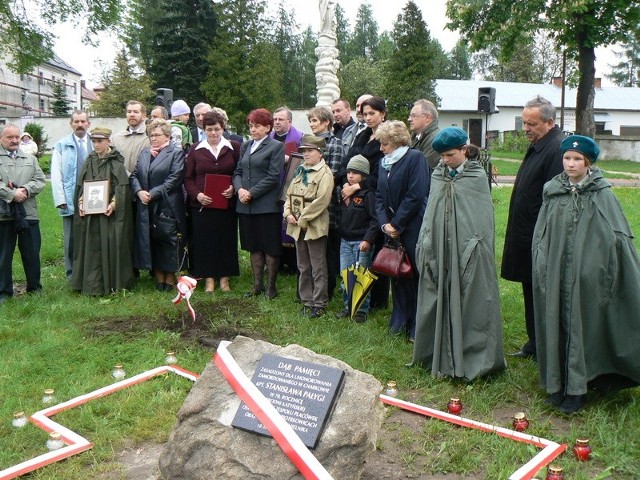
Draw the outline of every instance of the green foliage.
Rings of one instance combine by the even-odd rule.
[[[210,46],[210,40],[215,34],[216,20],[212,0],[133,0],[131,4],[130,18],[126,32],[125,41],[134,57],[140,58],[145,71],[149,76],[155,88],[169,88],[173,89],[175,99],[183,99],[192,107],[202,99],[200,88]]]
[[[386,61],[371,62],[364,58],[360,57],[353,60],[348,64],[341,67],[338,74],[342,97],[349,100],[353,105],[359,96],[366,93],[375,94],[379,92],[383,92],[385,87],[385,78],[384,74]]]
[[[630,39],[622,45],[622,51],[614,51],[615,56],[621,61],[614,65],[609,65],[611,68],[611,73],[606,76],[615,84],[622,87],[640,87],[640,25],[631,33]]]
[[[99,99],[92,103],[92,108],[94,108],[98,116],[110,116],[119,117],[124,114],[127,102],[132,99],[136,99],[147,105],[153,104],[154,95],[149,77],[131,64],[127,51],[124,47],[116,56],[112,69],[103,73],[102,79],[102,83],[105,89],[101,94]]]
[[[471,57],[470,51],[465,41],[461,39],[459,39],[454,47],[449,54],[449,66],[445,75],[443,78],[461,80],[468,80],[472,78]]]
[[[69,113],[71,102],[68,98],[66,93],[66,89],[65,85],[61,82],[55,82],[52,88],[52,93],[53,101],[51,101],[52,111],[55,116],[67,116]]]
[[[403,9],[394,25],[392,36],[395,44],[395,51],[386,65],[385,72],[385,93],[390,118],[402,119],[406,118],[412,105],[417,99],[424,98],[432,101],[438,106],[439,100],[435,92],[435,79],[439,78],[446,68],[446,58],[439,43],[432,40],[426,23],[423,19],[421,11],[414,2],[410,0]]]
[[[239,132],[244,132],[246,115],[255,108],[265,108],[272,109],[282,104],[284,87],[280,80],[282,76],[282,65],[279,52],[271,37],[273,24],[265,14],[266,0],[222,0],[213,5],[219,22],[208,58],[209,69],[201,89],[212,102],[227,111],[232,126]]]
[[[371,60],[376,58],[379,41],[379,26],[375,19],[372,8],[369,2],[366,0],[359,6],[357,13],[353,32],[344,48],[344,61],[349,62],[355,58],[362,57]]]
[[[337,47],[340,51],[340,61],[344,64],[349,63],[350,59],[347,50],[351,36],[350,29],[350,25],[344,9],[338,2],[335,7],[336,27]]]
[[[38,151],[36,156],[39,158],[43,155],[43,153],[46,149],[49,138],[46,134],[44,127],[38,123],[30,122],[25,125],[24,131],[29,133],[32,137],[34,141],[38,146]]]
[[[627,40],[630,32],[640,24],[640,2],[636,0],[585,0],[569,2],[565,0],[538,0],[515,2],[511,0],[447,0],[448,28],[459,30],[465,38],[471,42],[471,48],[476,51],[498,44],[508,58],[518,49],[520,39],[526,32],[548,31],[558,49],[565,49],[577,57],[580,76],[576,101],[576,129],[578,133],[593,136],[595,132],[593,109],[595,70],[595,47]]]
[[[34,0],[30,2],[7,0],[0,0],[0,35],[2,39],[0,43],[0,55],[10,59],[9,66],[18,73],[29,73],[35,67],[52,58],[55,28],[65,21],[81,22],[86,25],[83,41],[92,44],[97,35],[119,23],[124,3],[119,0],[103,0],[99,2],[88,2],[84,0]],[[80,26],[76,27],[81,32]]]
[[[527,138],[524,131],[518,131],[516,132],[505,132],[501,139],[500,136],[493,141],[491,147],[492,149],[504,151],[525,153],[530,145],[531,143]]]

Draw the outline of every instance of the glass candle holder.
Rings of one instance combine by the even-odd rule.
[[[59,432],[51,432],[48,439],[46,443],[46,447],[51,451],[59,449],[64,447],[65,445],[64,441],[63,441]]]
[[[563,480],[565,479],[562,468],[557,466],[549,466],[545,480]]]
[[[119,364],[115,365],[113,370],[112,373],[113,378],[117,380],[121,380],[125,378],[126,377],[126,373],[124,369],[123,370],[123,365]]]
[[[395,381],[388,381],[385,388],[382,393],[387,396],[393,397],[397,397],[398,393],[397,385]]]
[[[45,404],[49,404],[54,402],[55,398],[55,393],[54,389],[45,389],[44,392],[42,399],[42,403]]]
[[[165,363],[168,365],[172,365],[177,363],[177,358],[175,352],[171,351],[167,351],[169,352],[166,352]]]
[[[592,449],[589,443],[589,439],[576,439],[573,449],[576,458],[580,461],[587,461],[591,458]]]
[[[449,402],[447,404],[447,409],[449,413],[455,415],[459,415],[462,410],[462,404],[459,398],[450,398]]]
[[[20,428],[25,426],[28,422],[24,412],[20,411],[19,412],[15,412],[13,416],[12,425],[17,428]]]
[[[526,430],[529,426],[529,422],[524,412],[519,412],[514,415],[512,424],[515,431],[522,432]]]

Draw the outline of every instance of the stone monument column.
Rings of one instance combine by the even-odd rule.
[[[340,98],[340,91],[337,73],[340,63],[338,59],[339,52],[336,46],[337,44],[335,8],[336,5],[334,0],[319,0],[319,4],[321,24],[318,41],[318,46],[315,51],[318,59],[315,70],[316,75],[317,95],[317,101],[316,106],[330,106],[334,100]]]

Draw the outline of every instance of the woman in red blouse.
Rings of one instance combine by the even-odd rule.
[[[203,128],[206,138],[192,147],[187,157],[184,185],[187,192],[190,211],[191,230],[190,257],[190,274],[197,278],[205,278],[205,291],[212,293],[215,289],[215,279],[219,278],[220,288],[224,291],[230,291],[229,277],[239,275],[237,227],[237,217],[235,206],[234,188],[231,183],[231,178],[239,158],[240,146],[238,142],[227,140],[223,135],[226,120],[217,112],[212,111],[205,114],[203,120]],[[208,174],[228,176],[228,187],[219,187],[221,182],[227,183],[224,177],[209,177],[206,184],[211,184],[215,178],[217,186],[209,196],[205,193],[205,181]]]

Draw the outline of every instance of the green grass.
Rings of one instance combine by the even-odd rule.
[[[640,162],[625,161],[617,160],[598,161],[596,166],[602,170],[607,178],[618,179],[634,179],[636,174],[640,174]],[[497,169],[499,176],[515,176],[521,163],[523,156],[522,154],[515,154],[511,152],[506,152],[508,155],[503,152],[492,152],[492,163]]]
[[[568,454],[554,462],[564,467],[568,479],[584,480],[594,478],[635,478],[640,470],[638,431],[640,427],[640,393],[637,388],[606,397],[594,397],[582,414],[572,417],[562,417],[544,406],[535,363],[511,359],[507,371],[468,384],[433,378],[423,369],[407,369],[404,364],[411,359],[412,344],[387,332],[388,310],[374,312],[367,323],[360,325],[326,316],[318,322],[299,317],[293,275],[279,277],[280,296],[273,301],[243,298],[241,293],[250,287],[249,263],[244,253],[241,257],[241,278],[232,279],[233,293],[205,296],[200,288],[193,297],[196,311],[207,320],[201,331],[180,335],[186,317],[184,305],[171,305],[170,296],[155,291],[153,281],[145,273],[133,291],[97,299],[70,293],[65,280],[62,259],[61,221],[51,204],[50,186],[39,196],[43,241],[42,253],[44,293],[38,295],[20,296],[0,306],[0,343],[2,350],[0,373],[0,470],[44,452],[45,433],[31,425],[19,430],[11,428],[12,413],[21,409],[29,415],[42,408],[41,399],[44,388],[54,388],[60,402],[112,383],[112,365],[122,362],[129,376],[162,364],[166,350],[176,350],[181,366],[200,373],[211,359],[213,351],[199,345],[195,338],[208,333],[205,328],[230,335],[254,332],[264,339],[280,345],[295,343],[337,358],[384,381],[397,380],[401,396],[441,410],[452,395],[463,399],[465,417],[509,427],[513,413],[524,410],[531,422],[530,433],[571,445],[577,437],[589,437],[595,453],[593,461],[579,464]],[[32,473],[30,478],[52,480],[106,478],[122,478],[114,459],[118,451],[137,443],[166,441],[176,414],[192,385],[188,380],[169,374],[55,416],[56,420],[94,442],[94,449]],[[503,479],[534,456],[538,450],[497,436],[454,427],[440,421],[426,421],[419,433],[404,432],[399,446],[405,466],[422,478],[445,473],[473,475],[481,471],[485,478]],[[500,287],[506,352],[518,349],[525,339],[520,285],[500,280]],[[499,265],[511,188],[493,189],[496,218],[496,249]],[[633,230],[640,231],[640,199],[636,189],[616,188]],[[17,282],[24,282],[21,264],[16,256],[13,275]],[[336,313],[342,306],[335,298],[329,308]]]

